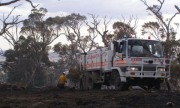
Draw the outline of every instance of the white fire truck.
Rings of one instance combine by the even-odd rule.
[[[94,89],[92,88],[100,89],[102,84],[105,85],[110,86],[114,86],[115,89],[123,90],[127,90],[129,86],[135,86],[133,85],[139,86],[145,88],[150,88],[154,87],[158,89],[159,89],[160,85],[166,78],[170,77],[170,61],[167,59],[163,57],[163,52],[161,42],[154,40],[143,39],[131,38],[125,38],[117,41],[113,41],[109,47],[106,47],[90,51],[81,55],[80,60],[80,64],[81,70],[83,73],[83,77],[82,81],[84,89]]]

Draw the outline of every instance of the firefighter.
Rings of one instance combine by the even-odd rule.
[[[58,88],[63,89],[64,89],[65,84],[67,81],[66,75],[64,71],[59,77],[58,82],[58,86],[57,84]]]

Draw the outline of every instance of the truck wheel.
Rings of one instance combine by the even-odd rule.
[[[119,90],[124,91],[128,89],[128,87],[126,83],[125,82],[121,82],[121,80],[119,76],[116,76],[114,86],[115,84],[115,90]]]
[[[114,82],[115,90],[119,90],[120,89],[121,81],[119,76],[116,76],[114,80]]]

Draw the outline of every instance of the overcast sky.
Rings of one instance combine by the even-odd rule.
[[[128,19],[131,16],[135,16],[139,19],[138,24],[139,30],[142,23],[143,22],[150,19],[149,18],[148,13],[144,4],[139,0],[31,0],[35,5],[39,4],[38,8],[39,7],[43,7],[45,8],[49,11],[48,12],[47,16],[50,17],[49,16],[53,17],[59,15],[64,15],[72,13],[79,13],[82,15],[88,16],[87,14],[89,13],[97,15],[100,17],[102,17],[106,16],[113,19],[120,19],[123,17],[122,16]],[[0,7],[0,18],[2,18],[3,14],[6,15],[10,12],[13,6],[18,6],[16,5],[22,4],[21,6],[16,9],[15,10],[12,14],[15,15],[22,15],[21,17],[22,19],[27,18],[32,8],[31,7],[29,3],[23,2],[19,2],[12,5],[3,7]],[[165,2],[162,9],[167,15],[171,15],[177,11],[174,7],[174,5],[178,5],[180,8],[180,0],[165,0]],[[1,37],[0,39],[0,48],[5,49],[9,48],[9,46]],[[149,4],[158,4],[157,0],[147,0],[148,5]],[[2,2],[6,2],[11,0],[0,0]],[[176,19],[180,19],[180,15],[174,20],[179,21]]]

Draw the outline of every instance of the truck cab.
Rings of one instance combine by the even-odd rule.
[[[111,49],[114,50],[113,58],[112,71],[115,71],[117,76],[119,74],[120,77],[118,82],[122,83],[129,85],[133,85],[146,86],[149,88],[154,87],[159,88],[164,79],[169,77],[170,75],[170,61],[167,59],[163,57],[163,50],[161,42],[154,40],[148,40],[142,39],[130,38],[128,39],[124,39],[119,41],[113,42],[116,44],[112,45]]]

